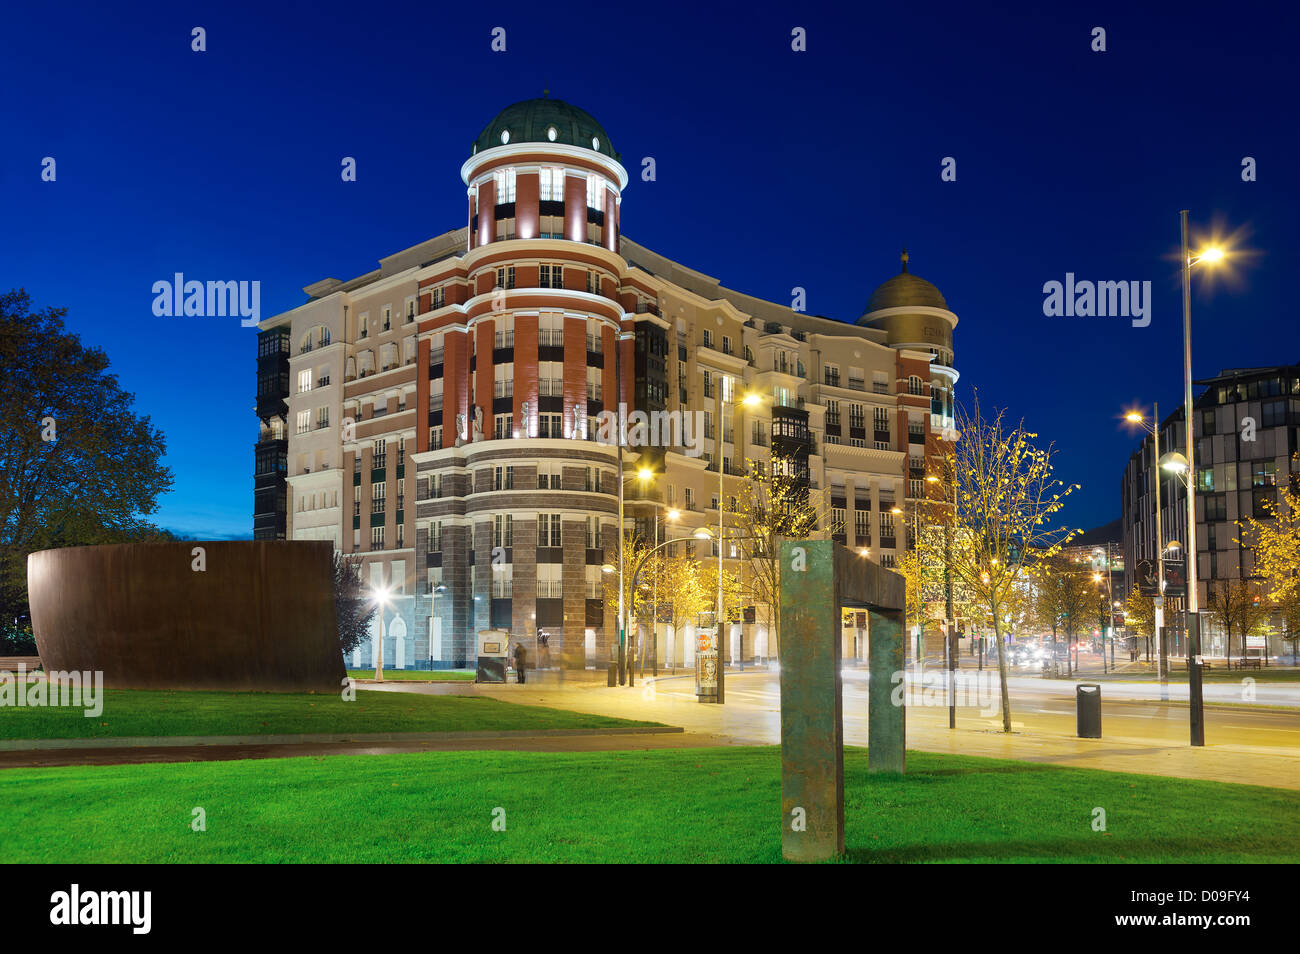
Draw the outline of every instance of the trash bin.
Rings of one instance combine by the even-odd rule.
[[[1077,736],[1081,738],[1101,738],[1101,693],[1099,684],[1076,684]]]

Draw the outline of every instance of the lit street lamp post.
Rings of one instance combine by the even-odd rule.
[[[666,539],[644,554],[638,562],[630,578],[631,589],[634,593],[638,583],[639,575],[649,558],[662,549],[677,541],[673,539]],[[704,527],[700,527],[692,534],[697,540],[710,540],[713,536],[712,531]],[[602,566],[602,573],[611,574],[618,572],[612,565],[606,564]]]
[[[1162,701],[1168,699],[1168,660],[1164,621],[1164,593],[1165,589],[1164,558],[1165,546],[1162,529],[1161,481],[1159,464],[1160,458],[1160,420],[1157,402],[1153,406],[1154,419],[1150,425],[1145,424],[1142,415],[1135,411],[1127,413],[1126,418],[1129,422],[1139,424],[1153,436],[1153,461],[1155,473],[1155,514],[1157,565],[1157,594],[1155,598],[1154,623],[1158,645],[1158,677],[1160,681]]]
[[[372,589],[372,596],[378,607],[380,627],[377,646],[376,659],[375,681],[383,683],[383,651],[384,629],[384,609],[389,593],[388,588],[383,586]]]
[[[1188,646],[1190,745],[1201,746],[1205,745],[1202,688],[1198,573],[1196,535],[1194,431],[1191,352],[1190,305],[1192,266],[1201,261],[1212,263],[1223,260],[1224,252],[1216,247],[1211,247],[1193,259],[1189,251],[1188,210],[1181,210],[1183,311],[1185,376],[1184,383],[1186,457],[1187,515],[1187,535],[1186,564],[1188,618],[1187,622]]]
[[[446,585],[439,583],[432,588],[431,593],[430,624],[430,629],[428,643],[430,669],[431,673],[434,667],[433,640],[433,622],[436,618],[436,600],[438,595],[446,592]]]

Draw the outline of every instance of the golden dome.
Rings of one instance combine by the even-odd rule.
[[[879,310],[898,307],[923,306],[938,308],[947,310],[947,304],[942,294],[935,285],[910,273],[907,265],[909,257],[905,249],[901,256],[902,267],[900,273],[884,282],[872,293],[863,313],[863,318]]]

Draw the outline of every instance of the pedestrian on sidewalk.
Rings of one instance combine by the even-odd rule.
[[[514,659],[517,678],[517,684],[524,684],[526,681],[526,650],[521,639],[516,642],[514,653]]]

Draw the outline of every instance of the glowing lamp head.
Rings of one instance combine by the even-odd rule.
[[[1224,259],[1225,254],[1222,248],[1218,246],[1211,246],[1203,251],[1199,257],[1199,260],[1212,264],[1220,262]]]
[[[1125,418],[1128,422],[1137,424],[1142,422],[1144,419],[1141,413],[1134,411],[1130,411],[1125,416]]]

